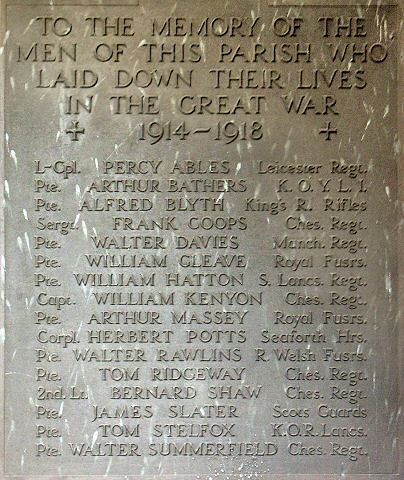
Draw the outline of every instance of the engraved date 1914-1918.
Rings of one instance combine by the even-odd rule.
[[[183,140],[200,135],[209,135],[210,139],[218,141],[222,141],[228,144],[237,141],[255,141],[263,138],[263,131],[262,124],[257,121],[237,123],[233,121],[219,121],[211,127],[191,128],[187,126],[186,122],[175,123],[170,121],[165,122],[157,121],[151,121],[151,122],[139,124],[139,134],[138,139],[142,141],[149,141],[152,145],[162,141]]]

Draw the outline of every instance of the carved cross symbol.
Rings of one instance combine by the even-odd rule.
[[[65,131],[66,133],[71,135],[71,141],[77,141],[79,140],[78,136],[79,134],[83,134],[85,133],[85,129],[83,128],[79,128],[79,121],[72,121],[71,124],[70,128],[66,129]]]
[[[336,128],[331,128],[331,123],[330,121],[326,123],[326,127],[325,127],[320,130],[319,131],[320,134],[324,134],[325,136],[325,140],[329,141],[330,139],[331,141],[331,135],[333,134],[337,134],[337,132],[338,132]]]

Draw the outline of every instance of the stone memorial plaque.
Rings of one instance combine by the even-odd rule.
[[[245,479],[396,478],[400,471],[400,321],[398,304],[400,200],[399,189],[401,144],[399,118],[400,6],[381,1],[275,2],[264,0],[76,0],[5,0],[2,5],[1,52],[4,94],[4,313],[3,478],[66,478]]]

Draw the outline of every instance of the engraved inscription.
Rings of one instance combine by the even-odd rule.
[[[11,475],[75,476],[184,475],[190,478],[210,476],[282,474],[391,474],[397,471],[396,417],[398,413],[396,295],[397,158],[399,151],[396,121],[397,8],[387,5],[280,5],[252,0],[241,2],[158,2],[146,0],[139,4],[57,5],[8,5],[5,47],[5,139],[6,313],[5,398],[6,472]]]

